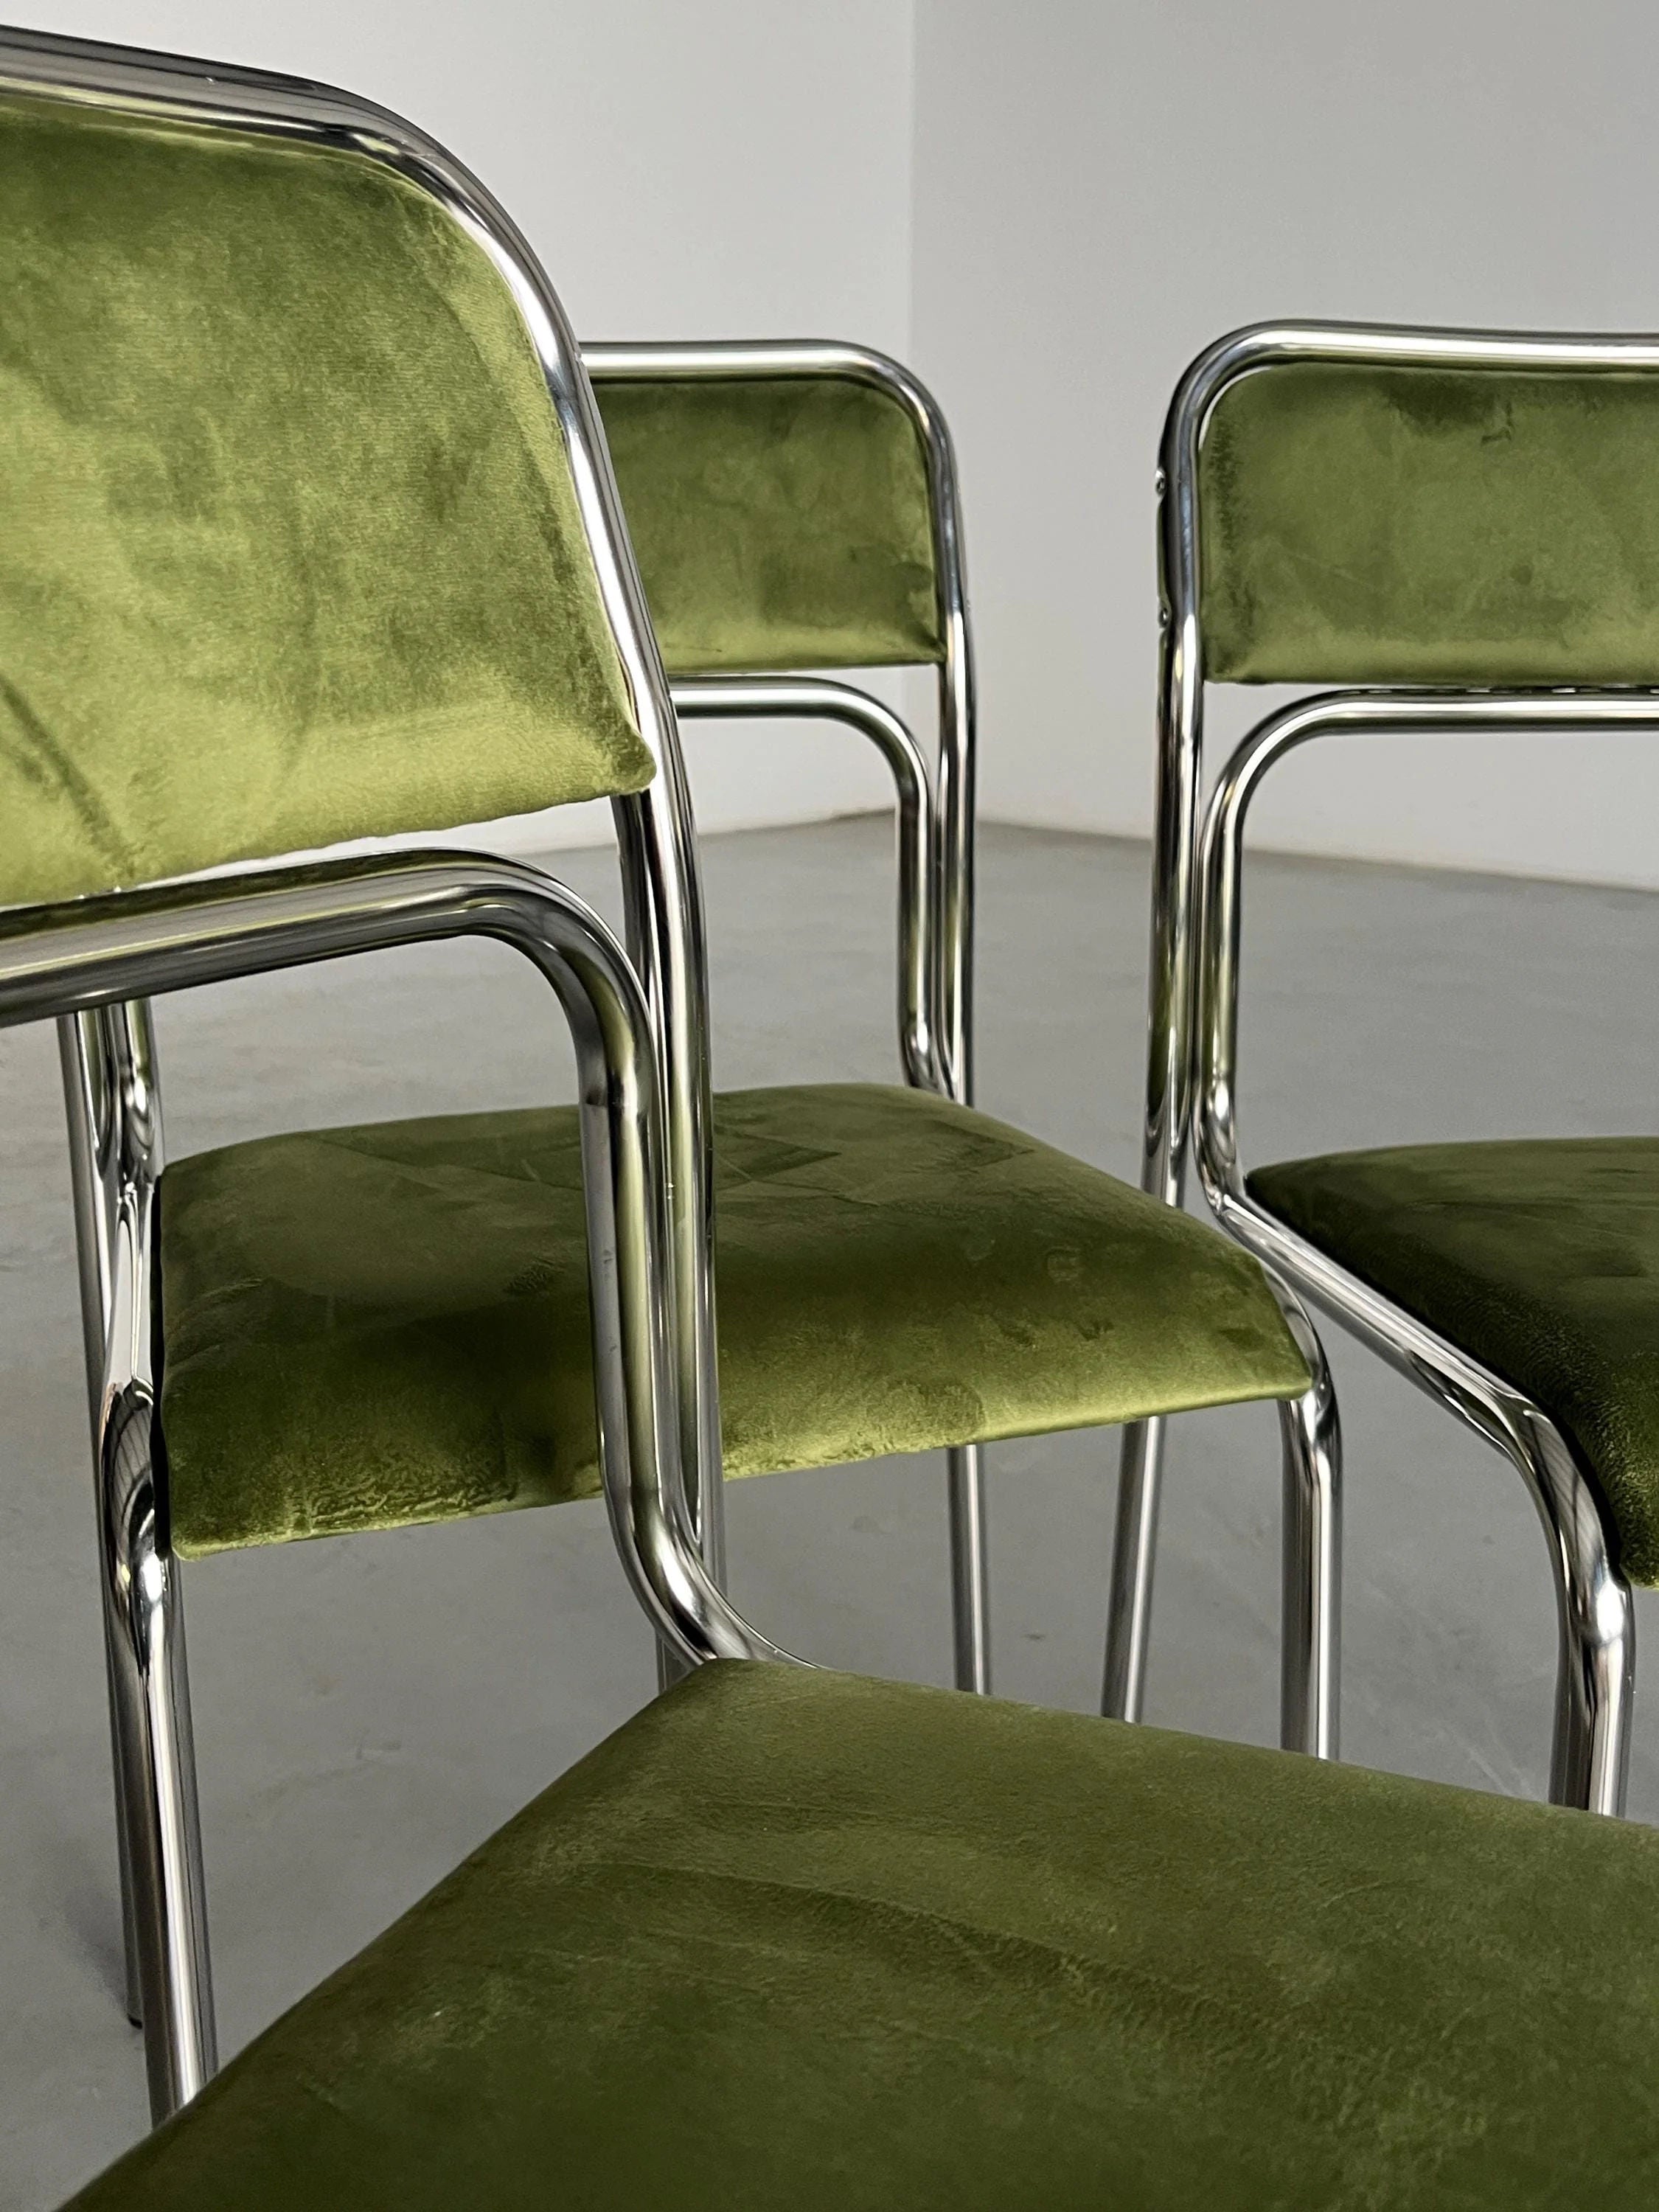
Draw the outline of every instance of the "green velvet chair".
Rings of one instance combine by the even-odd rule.
[[[160,920],[117,975],[64,1012],[121,1800],[140,1996],[157,2112],[191,2096],[215,2064],[179,1600],[179,1562],[230,1547],[555,1503],[605,1489],[624,1558],[665,1645],[684,1650],[675,1608],[694,1601],[718,1623],[718,1511],[723,1472],[757,1473],[1252,1399],[1280,1402],[1288,1471],[1286,1740],[1334,1751],[1335,1430],[1316,1341],[1293,1301],[1224,1238],[964,1104],[965,990],[933,975],[952,925],[929,939],[917,1010],[933,1023],[927,1083],[710,1095],[696,848],[675,723],[587,380],[543,274],[502,210],[440,148],[386,112],[325,88],[18,33],[0,41],[0,171],[13,407],[0,453],[11,529],[0,574],[7,885],[15,901],[99,901],[117,887],[356,836],[414,832],[615,793],[631,951],[649,1006],[663,1107],[659,1145],[597,1056],[633,1048],[629,971],[605,967],[605,1027],[568,986],[583,1047],[582,1105],[270,1138],[166,1167],[144,994],[225,971]],[[522,908],[578,910],[534,869],[430,856],[258,878],[298,902],[310,933],[266,963],[351,950],[340,908],[526,939]],[[211,882],[117,901],[139,918],[209,908],[245,965],[265,957],[257,892]],[[907,653],[930,635],[915,572],[930,519],[915,519],[900,560]],[[621,1184],[629,1274],[610,1269],[604,1169]],[[655,1534],[630,1535],[627,1497],[662,1481]],[[711,1230],[718,1182],[720,1319],[716,1371]],[[712,1656],[769,1650],[733,1631]]]
[[[1346,732],[1376,734],[1659,730],[1659,341],[1267,325],[1224,338],[1198,359],[1176,392],[1165,437],[1163,520],[1166,636],[1160,972],[1171,981],[1153,1024],[1153,1094],[1168,1102],[1163,1126],[1176,1158],[1192,1070],[1198,1159],[1212,1206],[1242,1242],[1512,1460],[1538,1504],[1559,1603],[1559,1651],[1550,1796],[1613,1814],[1624,1801],[1634,1660],[1631,1583],[1659,1583],[1659,1141],[1650,1136],[1422,1146],[1242,1169],[1233,1120],[1242,840],[1249,800],[1270,766],[1297,744]],[[1267,717],[1221,770],[1199,842],[1194,825],[1205,682],[1340,685]]]
[[[665,2204],[691,2212],[890,2212],[893,2207],[1204,2212],[1646,2212],[1659,2181],[1659,1833],[1567,1811],[1066,1713],[764,1662],[773,1647],[720,1603],[679,1604],[698,1561],[642,1485],[626,1522],[664,1628],[697,1668],[587,1756],[362,1953],[264,2032],[185,2108],[73,2199],[73,2212],[516,2212]]]

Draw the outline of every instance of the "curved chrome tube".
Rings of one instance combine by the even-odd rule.
[[[106,1611],[120,1764],[119,1803],[133,1881],[138,1978],[154,2108],[159,2118],[195,2094],[216,2063],[179,1602],[161,1480],[152,1314],[160,1133],[144,1021],[131,1005],[152,994],[398,945],[462,934],[491,935],[530,957],[561,998],[578,1060],[600,1458],[608,1510],[625,1567],[660,1637],[685,1659],[787,1656],[734,1613],[708,1573],[695,1537],[679,1462],[672,1231],[653,1019],[627,957],[579,898],[536,870],[511,862],[448,854],[364,859],[206,881],[0,916],[0,1027],[53,1015],[74,1025],[76,1063],[98,1024],[86,1110],[108,1196],[88,1194],[93,1267],[109,1322],[99,1357],[98,1463]]]
[[[670,692],[678,720],[784,717],[833,720],[861,732],[879,749],[893,778],[896,799],[898,902],[898,1032],[902,1063],[907,1081],[916,1087],[943,1091],[946,1086],[936,1050],[932,1017],[933,994],[929,902],[933,881],[930,781],[921,748],[906,723],[881,701],[853,685],[822,678],[737,676],[675,681]]]
[[[160,1084],[149,1004],[143,1000],[58,1018],[80,1273],[83,1343],[106,1601],[103,1611],[123,1931],[126,2012],[133,2026],[143,2026],[143,2007],[137,1892],[133,1877],[125,1767],[134,1728],[121,1717],[125,1679],[119,1623],[106,1598],[118,1571],[108,1542],[122,1519],[110,1511],[103,1453],[104,1394],[111,1352],[118,1247],[141,1221],[148,1238],[153,1197],[163,1162]],[[183,1809],[182,1893],[200,1933],[199,1984],[208,1994],[195,2035],[206,2059],[198,2072],[213,2071],[214,2051],[194,1765],[187,1759],[174,1778],[170,1794]],[[173,1667],[173,1692],[188,1721],[188,1675],[181,1657],[180,1632],[165,1637]],[[163,1948],[168,1943],[172,1913],[152,1927],[149,1940]],[[160,1887],[153,1881],[144,1890],[146,1913],[152,1920]],[[173,1571],[166,1583],[177,1609],[179,1577]],[[176,2027],[166,2039],[171,2048],[183,2040]]]
[[[860,729],[880,747],[894,777],[897,794],[900,1052],[906,1079],[913,1086],[956,1097],[956,1068],[966,1067],[972,1020],[965,995],[948,996],[945,972],[969,981],[971,967],[963,949],[969,902],[957,889],[964,880],[960,866],[944,872],[936,866],[933,848],[943,826],[929,806],[927,763],[908,726],[881,702],[856,688],[817,678],[719,678],[674,684],[671,691],[678,717],[787,714],[835,719]],[[987,1498],[982,1448],[975,1445],[948,1448],[947,1469],[955,1684],[961,1690],[988,1695],[991,1688]],[[949,1005],[958,1042],[954,1059],[945,1060],[933,1009]],[[957,770],[952,806],[966,795],[971,817],[971,747],[968,747],[969,778]],[[948,755],[941,719],[941,769]],[[936,941],[950,948],[943,958],[933,956]],[[971,718],[955,726],[971,732]]]
[[[1320,695],[1268,717],[1237,746],[1212,792],[1201,839],[1202,902],[1199,937],[1195,1149],[1207,1200],[1224,1227],[1281,1276],[1511,1460],[1525,1479],[1546,1533],[1557,1598],[1559,1651],[1550,1788],[1552,1801],[1613,1814],[1624,1809],[1634,1674],[1634,1609],[1590,1480],[1559,1430],[1532,1401],[1357,1278],[1277,1219],[1248,1194],[1239,1162],[1236,1126],[1237,997],[1241,957],[1243,841],[1250,800],[1273,763],[1316,736],[1462,731],[1497,734],[1639,728],[1659,732],[1659,696],[1638,693],[1343,694]]]
[[[596,381],[669,377],[840,376],[865,380],[896,397],[910,412],[923,450],[928,484],[944,646],[938,673],[939,761],[933,791],[931,990],[932,1075],[923,1076],[921,1056],[906,1048],[908,1079],[968,1104],[973,1099],[973,960],[975,794],[975,696],[957,477],[949,427],[930,393],[901,363],[870,349],[824,340],[598,343],[584,348],[584,360]],[[991,1688],[987,1506],[983,1449],[968,1445],[947,1452],[957,1686],[982,1693]]]
[[[1203,824],[1200,869],[1200,953],[1197,1031],[1200,1073],[1194,1127],[1207,1186],[1238,1187],[1234,1099],[1244,826],[1249,804],[1269,769],[1288,752],[1316,738],[1340,735],[1468,734],[1581,734],[1634,729],[1659,733],[1659,695],[1639,693],[1503,692],[1468,693],[1340,691],[1311,696],[1264,719],[1237,746],[1218,779]]]
[[[416,854],[250,873],[0,916],[0,1026],[93,1009],[276,968],[289,968],[371,949],[464,934],[490,936],[514,946],[539,968],[563,1004],[576,1045],[594,1273],[596,1352],[601,1374],[629,1381],[603,1405],[599,1438],[608,1497],[642,1596],[686,1656],[784,1656],[732,1614],[700,1566],[690,1572],[678,1553],[690,1540],[688,1510],[678,1493],[672,1312],[660,1305],[658,1285],[672,1283],[661,1208],[663,1141],[656,1088],[654,1026],[629,963],[601,921],[573,892],[529,866],[484,856]],[[121,1253],[117,1249],[112,1295],[119,1334]]]

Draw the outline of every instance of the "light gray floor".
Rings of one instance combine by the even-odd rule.
[[[187,1578],[222,2043],[233,2051],[651,1692],[652,1654],[594,1507],[214,1560]],[[0,1746],[0,2207],[51,2207],[145,2126],[141,2051],[118,2005],[118,1938],[73,1261],[52,1037],[38,1030],[0,1036],[0,1352],[5,1561]],[[1249,1157],[1440,1136],[1653,1129],[1651,957],[1659,901],[1632,894],[1268,859],[1249,878],[1241,1121]],[[1345,1749],[1356,1760],[1506,1791],[1541,1790],[1553,1639],[1540,1541],[1517,1479],[1406,1387],[1340,1340],[1333,1345],[1349,1460]],[[174,1155],[271,1128],[568,1095],[568,1064],[542,988],[502,951],[449,947],[201,994],[161,1009],[170,1142]],[[1131,1177],[1136,1170],[1147,855],[1133,844],[992,828],[982,840],[981,1088],[983,1105]],[[725,1084],[891,1074],[890,855],[886,824],[865,819],[712,841],[706,857],[716,974],[718,1076]],[[949,1666],[941,1466],[920,1460],[744,1483],[730,1498],[736,1592],[750,1616],[793,1648],[836,1664],[943,1681]],[[1272,1413],[1256,1408],[1186,1419],[1175,1434],[1164,1518],[1149,1717],[1166,1724],[1268,1741],[1276,1703],[1277,1450]],[[1082,1709],[1096,1697],[1116,1438],[1092,1433],[998,1449],[992,1503],[998,1687],[1010,1695]],[[1659,1689],[1638,1710],[1632,1809],[1659,1819]],[[609,858],[582,853],[556,863],[577,887],[609,906]]]

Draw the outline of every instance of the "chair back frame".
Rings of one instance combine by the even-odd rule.
[[[1193,933],[1202,761],[1205,674],[1201,614],[1200,452],[1208,417],[1227,387],[1253,371],[1307,362],[1419,368],[1659,373],[1659,338],[1613,335],[1582,337],[1310,323],[1255,325],[1224,337],[1200,355],[1180,381],[1166,419],[1159,463],[1160,656],[1152,967],[1143,1185],[1173,1202],[1180,1195],[1191,1115],[1194,1000]],[[1580,692],[1578,699],[1628,697],[1626,691]],[[1437,696],[1455,696],[1474,687],[1455,687]]]
[[[1310,323],[1258,325],[1224,337],[1199,356],[1179,384],[1166,421],[1159,471],[1160,653],[1158,785],[1143,1187],[1170,1203],[1181,1203],[1190,1133],[1207,1199],[1224,1225],[1299,1294],[1316,1302],[1513,1460],[1522,1474],[1545,1527],[1557,1594],[1560,1644],[1551,1797],[1611,1813],[1623,1808],[1634,1662],[1633,1608],[1586,1470],[1543,1409],[1347,1273],[1261,1207],[1246,1191],[1237,1155],[1235,1080],[1243,838],[1249,800],[1269,768],[1294,747],[1322,735],[1659,730],[1659,697],[1642,689],[1385,685],[1326,692],[1266,717],[1239,744],[1219,776],[1200,830],[1205,676],[1199,460],[1206,425],[1221,394],[1245,374],[1294,363],[1362,363],[1382,367],[1659,374],[1659,337],[1480,332]],[[1121,1676],[1143,1676],[1161,1432],[1150,1423],[1126,1445],[1112,1608]]]
[[[757,673],[673,682],[672,697],[680,716],[793,715],[836,720],[861,731],[878,745],[896,776],[900,805],[900,1037],[908,1081],[971,1103],[973,882],[975,769],[974,677],[956,459],[948,426],[933,396],[903,365],[874,349],[829,340],[587,343],[582,356],[592,383],[766,378],[839,379],[870,385],[896,402],[910,416],[922,451],[927,483],[943,647],[938,667],[938,743],[931,802],[931,852],[924,856],[910,818],[919,749],[902,720],[872,694],[817,676],[781,678]]]

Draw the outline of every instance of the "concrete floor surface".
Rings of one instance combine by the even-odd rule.
[[[204,1562],[186,1579],[222,2048],[231,2053],[652,1692],[652,1650],[594,1504],[450,1527],[310,1544]],[[0,1034],[0,1428],[6,1595],[0,1717],[0,2206],[45,2212],[146,2126],[142,2052],[118,2007],[119,1945],[73,1251],[53,1036],[40,1029]],[[1641,894],[1263,857],[1249,875],[1240,1124],[1247,1158],[1464,1135],[1653,1131],[1651,941],[1659,902]],[[1417,1394],[1332,1333],[1348,1460],[1344,1751],[1353,1760],[1480,1787],[1540,1795],[1547,1763],[1553,1636],[1541,1540],[1518,1479]],[[569,1060],[545,988],[498,947],[446,946],[204,992],[161,1007],[170,1151],[173,1156],[269,1130],[569,1096]],[[1141,1085],[1147,852],[1133,843],[991,827],[981,851],[981,1097],[984,1107],[1133,1179]],[[890,830],[863,818],[712,840],[706,848],[720,1083],[893,1077]],[[950,1671],[942,1462],[930,1457],[736,1485],[730,1503],[734,1593],[752,1619],[793,1648],[830,1663],[943,1682]],[[1260,1407],[1185,1419],[1174,1433],[1164,1519],[1148,1717],[1164,1724],[1267,1742],[1277,1708],[1278,1459],[1274,1415]],[[1117,1438],[1094,1432],[999,1447],[992,1459],[995,1660],[1000,1692],[1070,1708],[1096,1700]],[[1638,1699],[1632,1811],[1659,1820],[1659,1694]],[[614,914],[610,855],[558,854],[556,871]]]

